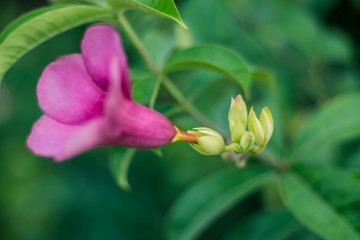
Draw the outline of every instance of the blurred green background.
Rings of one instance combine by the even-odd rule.
[[[197,153],[184,143],[175,143],[162,148],[163,158],[150,151],[137,151],[130,167],[129,178],[133,191],[127,192],[118,187],[111,169],[111,157],[114,149],[110,147],[93,150],[64,163],[56,163],[49,159],[34,156],[26,147],[25,142],[33,124],[42,113],[37,104],[35,92],[37,81],[43,69],[59,56],[80,51],[80,42],[86,26],[81,26],[55,37],[33,50],[16,63],[6,75],[0,91],[0,239],[164,239],[168,213],[175,200],[188,187],[202,178],[220,170],[234,167],[217,157],[206,157]],[[181,48],[196,43],[217,43],[234,49],[255,69],[271,73],[274,81],[270,84],[259,78],[252,87],[252,96],[247,102],[257,108],[268,104],[274,116],[276,129],[268,150],[277,156],[286,154],[289,141],[299,129],[311,112],[324,102],[338,95],[360,90],[359,71],[360,1],[340,0],[291,0],[180,0],[175,2],[189,31],[179,28],[175,23],[137,11],[130,11],[127,15],[155,60],[160,66],[174,48]],[[274,186],[270,186],[264,191],[255,193],[236,206],[207,228],[198,239],[318,239],[315,235],[300,225],[289,213],[285,212]],[[196,106],[223,130],[228,133],[227,114],[231,98],[243,91],[234,83],[219,81],[220,75],[207,71],[192,70],[175,74],[171,77],[186,96],[194,96]],[[313,158],[324,159],[328,163],[350,168],[360,167],[360,138],[331,148],[327,148],[316,156],[308,156],[310,162]],[[146,76],[147,69],[136,51],[124,35],[124,43],[132,74],[135,100],[148,104],[147,84],[153,84]],[[2,0],[0,4],[0,28],[2,29],[18,16],[35,8],[47,5],[46,1],[19,1]],[[185,130],[200,125],[185,113],[169,115],[173,123]],[[156,108],[165,113],[174,105],[174,101],[163,90],[159,96]],[[283,235],[279,236],[270,234],[276,227]]]

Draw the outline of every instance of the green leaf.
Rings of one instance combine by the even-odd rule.
[[[124,190],[128,191],[132,189],[129,183],[128,182],[128,173],[131,162],[136,151],[136,149],[115,148],[111,162],[112,169],[116,179],[117,184]]]
[[[21,17],[7,27],[0,36],[0,82],[6,72],[18,59],[33,48],[43,42],[55,35],[79,25],[100,20],[100,19],[111,16],[109,10],[99,7],[83,5],[64,5],[60,6],[56,6],[48,7],[31,12]]]
[[[360,136],[360,111],[358,111],[358,106],[360,106],[360,93],[348,93],[334,99],[321,107],[309,120],[304,127],[295,138],[292,147],[292,152],[291,157],[295,159],[299,159],[315,152],[325,147]]]
[[[227,233],[225,239],[228,240],[237,240],[241,239],[252,240],[275,240],[288,239],[297,231],[304,227],[296,221],[292,215],[287,211],[265,211],[261,210],[261,211],[255,213],[244,219],[242,219]]]
[[[168,59],[163,71],[167,72],[171,72],[171,71],[189,68],[205,68],[219,72],[223,74],[236,82],[242,86],[246,95],[248,93],[251,80],[251,75],[249,71],[247,66],[240,56],[235,53],[231,50],[220,46],[210,45],[202,45],[188,48],[177,52]]]
[[[252,82],[261,84],[268,88],[268,89],[272,89],[274,84],[273,74],[268,71],[261,69],[255,69],[251,71],[251,76]]]
[[[175,4],[174,4],[173,0],[106,0],[106,1],[112,8],[119,9],[135,8],[146,12],[150,14],[152,14],[167,18],[173,20],[178,23],[183,27],[187,29],[187,27],[184,22],[183,22],[177,9]]]
[[[163,156],[162,150],[161,147],[156,148],[152,149],[152,152],[155,153],[156,156],[160,158],[164,157]]]
[[[346,159],[344,159],[343,166],[349,170],[353,170],[360,171],[360,148],[358,148],[353,151],[349,152],[350,154],[350,156]]]
[[[325,239],[341,240],[346,239],[360,239],[360,184],[355,180],[346,174],[337,169],[316,167],[299,167],[294,169],[294,172],[283,174],[280,181],[282,196],[285,204],[298,220],[310,229]]]
[[[146,76],[135,82],[133,86],[132,93],[133,100],[144,105],[145,105],[149,104],[152,92],[152,90],[154,87],[156,80],[156,78],[152,76]]]
[[[78,3],[85,3],[92,4],[104,7],[108,7],[107,2],[106,4],[105,0],[47,0],[52,4],[61,4]]]
[[[268,182],[273,175],[273,172],[266,172],[262,170],[249,168],[240,171],[238,170],[220,172],[211,176],[196,184],[186,191],[176,202],[170,213],[169,226],[167,234],[169,239],[183,240],[194,239],[208,226],[216,219],[232,207],[238,202],[253,192],[265,183]]]

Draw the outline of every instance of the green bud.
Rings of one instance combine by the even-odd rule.
[[[265,144],[265,140],[264,136],[265,136],[264,130],[261,123],[260,122],[255,113],[253,110],[253,107],[252,107],[249,113],[249,122],[248,126],[250,131],[254,134],[255,138],[255,142],[260,146],[264,146]]]
[[[244,152],[245,152],[249,150],[253,146],[255,139],[254,134],[251,132],[246,131],[243,135],[240,142],[240,147],[243,153]]]
[[[195,128],[193,129],[197,131],[188,131],[188,133],[198,135],[197,140],[198,143],[191,144],[191,145],[195,150],[204,155],[217,155],[222,154],[225,150],[225,143],[221,135],[217,132],[211,129],[207,128]]]
[[[239,143],[241,138],[245,131],[247,122],[247,108],[245,103],[243,100],[241,95],[238,95],[236,98],[231,100],[231,104],[228,116],[230,130],[231,134],[231,138],[233,142],[238,143]]]
[[[269,107],[264,107],[260,115],[260,122],[264,130],[264,137],[265,145],[267,144],[271,137],[273,133],[274,126],[273,123],[273,119],[270,110],[267,108]]]

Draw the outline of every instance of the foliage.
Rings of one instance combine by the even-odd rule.
[[[360,113],[359,50],[353,43],[360,40],[357,32],[341,20],[358,16],[359,8],[345,7],[342,1],[220,0],[149,1],[144,0],[51,0],[48,5],[37,9],[27,0],[18,5],[12,0],[1,11],[0,24],[3,28],[0,41],[0,239],[100,239],[191,239],[360,239],[360,149]],[[227,118],[231,98],[241,93],[259,115],[260,106],[268,105],[274,119],[274,135],[264,151],[247,159],[245,168],[235,168],[236,156],[229,156],[225,163],[219,156],[202,156],[183,143],[174,143],[152,151],[138,151],[133,149],[105,148],[94,150],[66,163],[58,164],[33,156],[24,144],[32,124],[39,116],[34,94],[37,80],[46,65],[62,55],[79,51],[80,39],[87,24],[108,23],[118,28],[122,35],[131,70],[134,100],[160,111],[182,129],[204,126],[214,129],[230,140]],[[35,9],[17,18],[26,9]]]

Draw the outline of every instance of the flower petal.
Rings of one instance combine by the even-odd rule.
[[[102,123],[101,119],[95,119],[84,125],[80,126],[62,124],[45,115],[43,115],[34,125],[30,134],[27,140],[27,146],[37,155],[48,157],[52,157],[59,161],[67,159],[97,146],[105,144],[104,138],[102,136]]]
[[[175,126],[163,115],[151,109],[134,102],[131,100],[124,98],[123,94],[120,93],[119,89],[121,89],[123,83],[120,79],[120,73],[118,68],[116,58],[110,64],[110,71],[111,83],[108,92],[105,105],[104,132],[111,144],[116,145],[145,149],[158,147],[170,143],[177,133]]]
[[[122,46],[120,36],[114,28],[108,25],[97,25],[88,29],[85,34],[81,45],[83,58],[87,69],[93,80],[105,91],[108,89],[111,80],[110,71],[111,63],[115,58],[118,64],[117,67],[120,69],[122,85],[122,92],[127,99],[130,99],[131,94],[131,90],[126,56]]]
[[[91,79],[86,70],[80,53],[61,57],[54,62],[47,66],[40,78],[37,88],[37,94],[40,107],[48,116],[60,122],[67,124],[79,124],[94,117],[102,115],[103,111],[103,103],[105,96],[105,92],[98,87]]]
[[[62,152],[55,156],[55,160],[60,161],[68,159],[74,156],[93,148],[109,144],[109,143],[105,135],[103,130],[104,122],[102,118],[96,118],[98,119],[93,119],[88,122],[82,126],[69,137],[68,141],[66,141],[64,148]]]
[[[32,130],[27,140],[27,145],[35,154],[48,157],[52,157],[58,155],[62,150],[65,143],[73,133],[79,129],[79,126],[62,124],[45,115],[43,115],[33,126]]]
[[[118,124],[122,126],[122,130],[120,136],[108,136],[112,139],[111,143],[117,145],[128,147],[131,147],[143,149],[148,149],[162,146],[171,142],[176,135],[177,132],[174,125],[164,116],[158,112],[137,103],[127,100],[122,105],[122,109],[116,112]],[[109,130],[105,131],[109,133]]]

